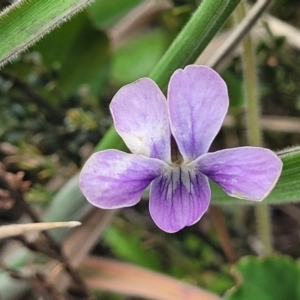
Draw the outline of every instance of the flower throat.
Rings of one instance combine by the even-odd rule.
[[[171,160],[174,165],[179,166],[182,164],[183,160],[183,158],[180,152],[177,144],[172,134],[171,137]]]

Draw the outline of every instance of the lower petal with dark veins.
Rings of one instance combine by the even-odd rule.
[[[165,172],[164,174],[153,181],[150,188],[150,213],[155,223],[163,230],[167,232],[176,232],[185,227],[192,225],[198,221],[208,209],[211,193],[207,177],[200,173],[195,173],[195,170],[188,169],[187,167],[174,167]]]

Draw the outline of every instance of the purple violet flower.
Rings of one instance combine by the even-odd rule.
[[[211,193],[208,178],[219,184],[228,195],[247,200],[261,201],[271,192],[281,174],[282,162],[272,151],[258,147],[242,147],[207,153],[212,142],[220,129],[228,109],[229,102],[226,84],[214,70],[204,66],[191,65],[175,71],[170,80],[167,100],[154,81],[148,78],[143,78],[120,89],[114,97],[110,105],[115,127],[117,131],[133,154],[129,154],[116,150],[105,150],[93,154],[85,164],[80,175],[80,189],[90,203],[101,208],[111,209],[132,206],[140,201],[143,191],[150,185],[149,207],[151,216],[158,227],[167,232],[175,232],[198,221],[208,209]]]

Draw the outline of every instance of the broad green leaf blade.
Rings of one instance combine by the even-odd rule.
[[[43,58],[43,64],[50,69],[54,62],[61,65],[58,71],[58,85],[64,96],[74,93],[83,85],[87,86],[93,96],[97,96],[99,92],[103,87],[106,82],[110,64],[109,43],[107,36],[104,32],[93,28],[85,13],[80,13],[59,28],[54,30],[42,40],[35,45],[32,50],[40,52]]]
[[[242,282],[230,291],[225,298],[227,300],[251,300],[255,299],[260,300],[272,300],[295,299],[300,299],[300,265],[298,261],[294,261],[290,258],[281,256],[271,257],[266,258],[248,257],[243,259],[237,264],[236,269],[238,276],[238,280]]]
[[[105,244],[110,246],[112,252],[118,257],[122,259],[147,268],[159,271],[162,271],[161,265],[159,257],[154,249],[150,249],[146,247],[141,237],[136,231],[135,235],[129,233],[125,235],[122,231],[112,224],[111,226],[106,229],[102,238]],[[145,252],[148,254],[145,257]]]
[[[87,0],[44,0],[42,1],[23,1],[18,5],[11,6],[11,8],[4,11],[0,16],[0,66],[13,59],[16,55],[25,50],[31,45],[41,38],[47,33],[69,18],[91,1]]]
[[[283,162],[283,170],[280,178],[277,184],[274,189],[266,199],[261,203],[266,204],[278,204],[285,203],[296,202],[300,201],[300,151],[296,151],[282,157],[281,158]],[[212,202],[215,204],[241,204],[245,205],[249,204],[256,205],[260,203],[250,201],[237,199],[229,196],[217,185],[211,182],[212,192]]]
[[[102,28],[107,28],[113,24],[117,21],[133,8],[142,2],[142,0],[115,0],[111,1],[103,0],[98,0],[93,2],[90,6],[87,7],[87,11],[92,21],[97,27]]]
[[[114,81],[119,85],[127,84],[143,77],[147,76],[162,56],[166,50],[168,45],[168,38],[166,33],[162,30],[157,30],[146,33],[128,42],[123,46],[115,51],[115,52],[112,56],[112,76]]]
[[[83,215],[87,212],[90,207],[86,202],[82,194],[79,189],[78,182],[78,178],[79,174],[77,174],[72,177],[56,195],[53,200],[51,205],[47,213],[44,217],[44,221],[48,222],[55,221],[65,220],[66,221],[73,220],[77,220],[81,219]],[[55,238],[59,240],[63,238],[69,230],[63,229],[58,231],[53,231],[52,234]]]

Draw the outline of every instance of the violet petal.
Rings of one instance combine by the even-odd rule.
[[[167,232],[176,232],[186,226],[192,225],[198,221],[206,211],[209,205],[210,199],[210,189],[207,178],[201,174],[195,174],[195,172],[182,167],[179,167],[170,169],[161,176],[157,178],[151,183],[150,190],[150,201],[149,205],[150,209],[150,213],[154,221],[158,227]]]
[[[213,70],[204,66],[191,65],[182,70],[182,69],[175,71],[170,80],[168,94],[168,102],[171,126],[171,130],[181,153],[185,161],[190,161],[207,152],[213,140],[220,129],[225,116],[227,112],[229,103],[227,89],[226,85],[222,78]]]
[[[258,147],[239,147],[241,148],[228,149],[205,154],[194,162],[198,165],[199,171],[201,172],[220,185],[228,195],[242,199],[257,201],[262,201],[271,192],[279,178],[282,168],[282,162],[275,153],[267,149]]]
[[[133,83],[126,85],[120,89],[114,97],[110,105],[110,109],[113,117],[116,130],[122,138],[130,150],[135,154],[141,154],[153,158],[158,158],[170,163],[170,128],[169,124],[166,100],[164,96],[154,81],[148,78],[143,78]]]
[[[89,202],[98,207],[103,208],[117,208],[131,206],[135,204],[139,201],[144,190],[150,183],[154,179],[162,174],[163,170],[166,167],[165,163],[157,159],[152,159],[139,155],[129,154],[116,150],[105,150],[92,155],[85,164],[80,174],[79,185],[82,192]]]

